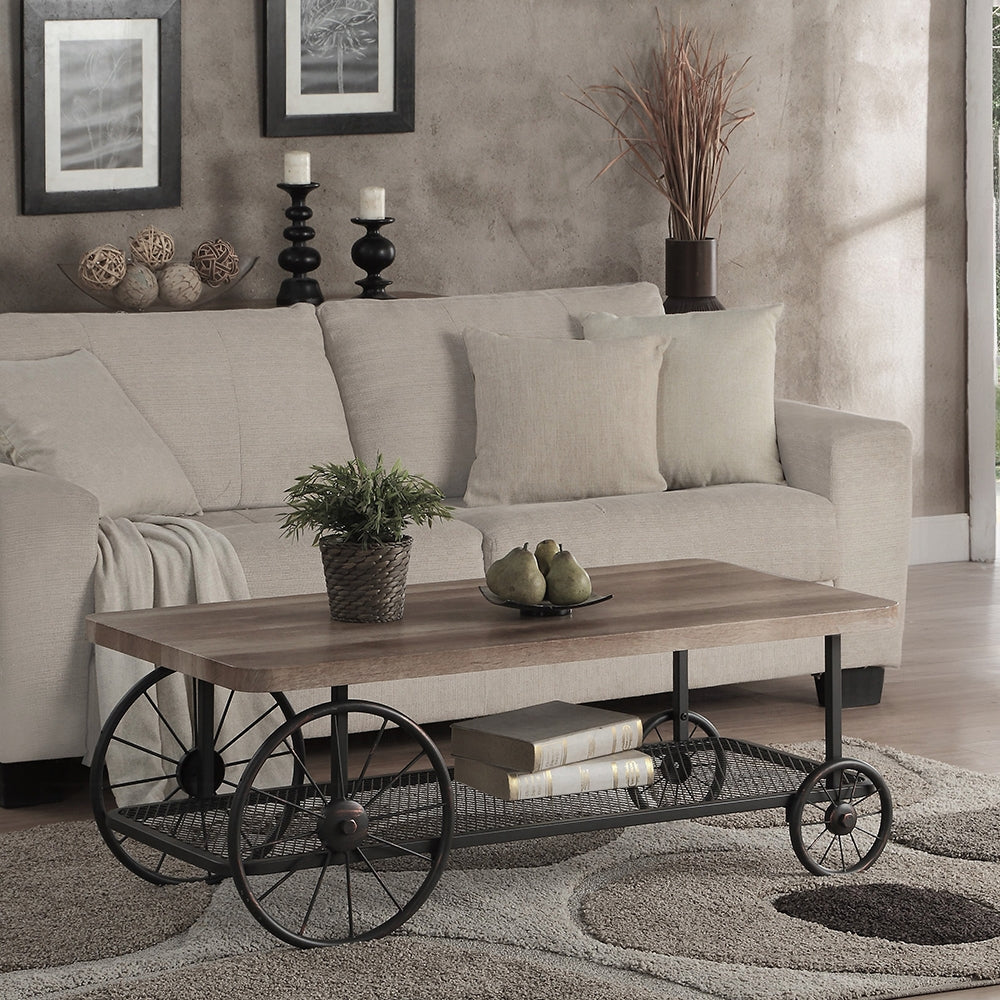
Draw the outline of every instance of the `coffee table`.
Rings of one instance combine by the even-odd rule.
[[[712,560],[678,560],[592,570],[595,593],[615,598],[560,617],[527,617],[485,601],[477,579],[410,586],[401,622],[369,625],[331,622],[324,594],[89,615],[88,638],[102,646],[157,664],[122,700],[106,721],[92,763],[92,800],[98,825],[111,850],[136,874],[158,884],[232,877],[248,909],[274,935],[301,948],[378,937],[399,928],[429,897],[453,848],[771,807],[785,807],[794,852],[808,870],[820,875],[861,870],[875,862],[890,835],[893,803],[885,781],[869,763],[842,757],[840,636],[890,624],[898,613],[896,602],[822,585],[791,580]],[[436,744],[419,725],[389,706],[349,698],[350,685],[668,651],[673,654],[670,708],[645,721],[645,749],[657,761],[656,781],[647,787],[507,802],[455,782]],[[700,648],[824,636],[825,758],[819,761],[720,734],[689,705],[688,651]],[[156,694],[186,677],[189,717],[169,718]],[[331,701],[294,713],[283,691],[330,687]],[[115,756],[155,765],[155,776],[116,780],[109,765]],[[139,739],[129,722],[140,712],[153,713],[155,738]],[[304,739],[319,730],[329,734],[329,754],[307,756]]]

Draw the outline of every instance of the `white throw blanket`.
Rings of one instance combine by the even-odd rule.
[[[244,599],[250,597],[245,575],[233,546],[222,533],[188,518],[149,515],[132,518],[99,519],[99,551],[95,574],[95,611],[103,612]],[[150,751],[145,753],[114,740],[107,753],[108,772],[114,784],[126,783],[115,792],[119,806],[161,800],[176,792],[176,762],[183,752],[178,740],[188,749],[192,746],[191,681],[175,673],[148,692],[156,707],[141,701],[123,719],[117,735]],[[96,645],[91,662],[91,723],[88,733],[88,761],[104,721],[130,687],[154,668],[152,664]],[[230,704],[218,745],[223,745],[274,703],[268,695],[237,695]],[[224,756],[229,760],[247,760],[265,735],[258,726],[255,733],[235,742]],[[216,722],[226,705],[228,691],[217,691],[215,703]],[[242,767],[226,775],[227,782],[238,780]],[[272,713],[271,726],[281,721],[281,713]],[[229,784],[219,791],[233,791]],[[163,776],[162,782],[147,780]]]

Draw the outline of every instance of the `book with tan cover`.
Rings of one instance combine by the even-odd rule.
[[[636,749],[618,753],[531,772],[515,772],[483,762],[460,757],[455,758],[455,780],[478,789],[499,799],[514,801],[582,792],[651,785],[655,777],[655,764],[650,756]]]
[[[531,772],[633,749],[642,742],[642,723],[638,717],[606,709],[557,701],[537,705],[453,724],[451,752],[456,756],[481,761],[517,772]]]

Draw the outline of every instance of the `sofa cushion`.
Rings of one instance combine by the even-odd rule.
[[[74,483],[97,497],[99,514],[110,518],[155,512],[175,516],[202,512],[193,489],[177,460],[103,365],[89,351],[81,350],[41,360],[0,361],[0,450],[12,464]]]
[[[470,328],[464,335],[474,376],[477,434],[475,455],[464,500],[471,506],[574,499],[595,496],[662,491],[666,485],[658,469],[656,426],[659,373],[667,340],[661,336],[632,338],[619,342],[560,341],[508,336]]]
[[[659,437],[661,471],[670,489],[739,482],[783,483],[776,439],[774,412],[774,389],[776,326],[782,306],[692,313],[655,317],[622,317],[600,313],[583,318],[584,334],[588,341],[660,333],[672,337],[661,371]]]
[[[205,510],[281,504],[286,488],[313,463],[349,460],[352,452],[337,385],[324,354],[320,329],[313,306],[303,304],[280,309],[211,310],[151,313],[0,314],[0,359],[36,359],[86,348],[101,361],[177,459]]]
[[[578,316],[597,311],[634,315],[662,315],[662,301],[654,284],[644,284],[417,299],[327,301],[318,308],[328,354],[340,386],[352,442],[358,456],[372,463],[380,451],[389,462],[399,458],[407,469],[430,479],[449,496],[463,496],[475,453],[476,428],[473,380],[462,335],[465,328],[474,327],[511,335],[569,339],[582,337]]]
[[[761,484],[732,484],[685,491],[588,499],[568,502],[457,509],[455,515],[483,532],[484,561],[486,566],[516,546],[550,537],[562,543],[586,567],[682,558],[709,558],[743,565],[757,570],[814,582],[835,580],[840,572],[838,539],[834,505],[824,497],[785,486]]]
[[[233,545],[240,559],[252,597],[275,596],[303,593],[319,593],[326,589],[320,554],[308,535],[295,539],[282,537],[279,518],[290,508],[275,507],[207,512],[199,520],[224,534]],[[436,521],[432,526],[414,526],[406,531],[413,537],[408,578],[409,583],[432,582],[461,578],[477,578],[483,575],[482,537],[477,527],[459,520]]]

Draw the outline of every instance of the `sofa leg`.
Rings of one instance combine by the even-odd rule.
[[[842,706],[847,708],[876,705],[880,703],[882,694],[884,677],[884,666],[868,666],[844,669],[842,673]],[[818,673],[814,675],[818,703],[821,707],[825,707],[823,674]]]
[[[32,806],[61,801],[71,792],[78,788],[87,781],[88,770],[77,757],[47,760],[10,763],[0,763],[0,807],[9,808]]]

